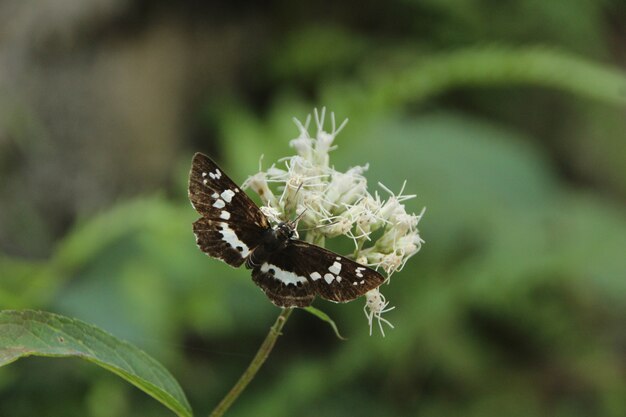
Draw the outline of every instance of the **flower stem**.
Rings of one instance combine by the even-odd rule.
[[[294,308],[284,308],[279,315],[253,359],[248,367],[236,383],[209,416],[211,417],[220,417],[224,414],[243,391],[256,374],[268,357],[276,342],[281,333],[282,329],[292,312]]]

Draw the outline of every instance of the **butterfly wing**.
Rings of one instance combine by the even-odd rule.
[[[208,156],[197,152],[193,157],[188,190],[190,200],[193,206],[203,217],[194,222],[193,228],[199,248],[208,255],[222,260],[232,266],[239,267],[261,240],[263,235],[270,227],[267,219],[256,205]]]
[[[345,302],[350,301],[381,285],[385,279],[381,274],[354,261],[323,248],[299,240],[291,240],[285,248],[269,257],[267,261],[256,267],[252,274],[254,282],[260,286],[273,303],[281,307],[304,307],[311,304],[316,295],[333,302]]]
[[[254,249],[262,237],[264,231],[256,227],[252,227],[248,225],[234,224],[228,222],[212,220],[207,218],[201,218],[193,223],[193,230],[196,237],[196,243],[203,252],[210,256],[221,260],[234,267],[239,267]]]

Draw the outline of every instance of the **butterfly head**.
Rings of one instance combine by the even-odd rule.
[[[285,241],[296,237],[295,224],[292,222],[281,222],[275,227],[274,232],[277,238]]]

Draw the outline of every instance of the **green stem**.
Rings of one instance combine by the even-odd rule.
[[[284,308],[279,315],[253,359],[248,367],[236,383],[209,416],[211,417],[220,417],[224,414],[243,391],[254,377],[268,357],[278,338],[281,334],[281,330],[291,314],[293,310],[292,308]]]
[[[276,342],[281,333],[283,327],[293,310],[293,308],[284,308],[279,315],[253,359],[248,367],[233,387],[212,412],[209,417],[221,417],[229,409],[232,404],[246,388],[268,357]],[[324,246],[325,240],[323,235],[311,230],[305,237],[306,241],[320,246]]]

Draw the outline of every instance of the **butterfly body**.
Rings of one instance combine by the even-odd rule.
[[[281,307],[303,307],[311,304],[316,295],[333,302],[348,302],[383,284],[384,278],[378,272],[328,250],[294,238],[296,234],[294,222],[284,222],[272,227],[266,217],[248,196],[206,155],[195,153],[189,180],[189,197],[193,206],[202,216],[192,225],[199,248],[208,255],[221,260],[234,267],[244,265],[252,271],[253,281],[263,290],[273,303]]]
[[[245,265],[249,270],[260,266],[274,254],[279,252],[286,248],[286,247],[295,234],[295,230],[290,223],[280,223],[274,228],[270,228],[265,231],[259,244],[251,254],[246,259]]]

